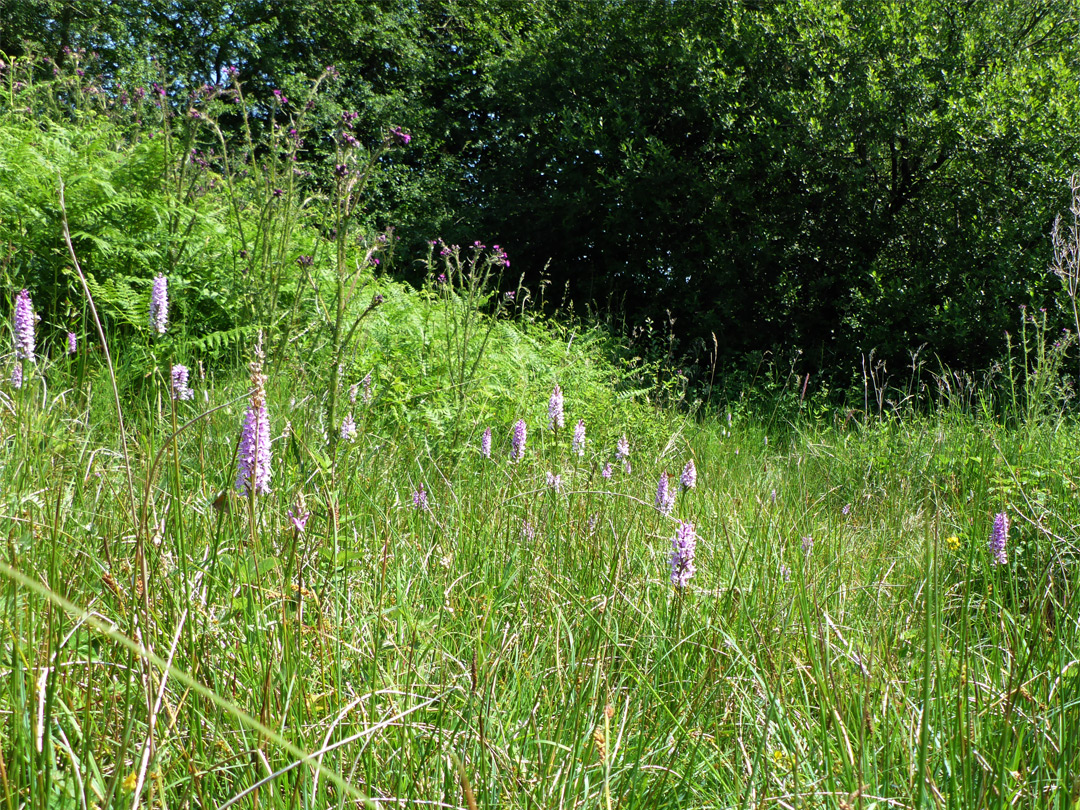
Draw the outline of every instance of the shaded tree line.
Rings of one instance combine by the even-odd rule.
[[[827,372],[840,382],[870,348],[899,364],[919,345],[948,364],[978,369],[998,357],[1021,304],[1056,312],[1059,283],[1048,271],[1050,226],[1068,201],[1068,177],[1080,164],[1080,18],[1075,0],[715,0],[297,0],[290,2],[195,0],[7,0],[0,26],[0,49],[11,56],[28,48],[61,62],[73,47],[97,53],[93,69],[117,85],[166,79],[174,99],[234,68],[256,97],[334,64],[340,74],[339,103],[362,114],[357,128],[372,138],[391,122],[413,132],[412,148],[388,156],[366,212],[375,223],[396,225],[407,253],[430,238],[503,244],[529,284],[546,277],[553,289],[626,325],[673,320],[677,352],[702,366],[718,346],[721,364],[765,351],[801,349],[805,371]]]

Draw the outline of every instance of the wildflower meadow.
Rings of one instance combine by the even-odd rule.
[[[230,141],[219,122],[256,106],[239,79],[198,90],[179,112],[148,82],[123,103],[85,92],[75,72],[15,90],[19,63],[10,64],[0,124],[0,299],[4,300],[0,386],[0,808],[140,808],[896,808],[1080,807],[1080,435],[1071,396],[1078,361],[1075,336],[1049,334],[1044,313],[1027,310],[1001,364],[981,376],[912,359],[911,368],[891,376],[870,358],[847,393],[816,391],[778,355],[725,394],[691,388],[666,352],[648,352],[512,274],[513,247],[447,243],[434,234],[424,251],[404,256],[392,226],[364,216],[370,179],[419,141],[397,123],[367,137],[328,94],[335,70],[258,98],[268,116]],[[301,142],[322,138],[322,153],[305,155]]]

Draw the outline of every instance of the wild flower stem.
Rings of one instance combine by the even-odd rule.
[[[91,311],[102,346],[108,369],[117,413],[129,498],[133,526],[139,526],[131,467],[123,415],[115,372],[106,338],[101,321],[71,240],[64,194],[64,181],[58,173],[58,187],[62,229],[65,242]]]

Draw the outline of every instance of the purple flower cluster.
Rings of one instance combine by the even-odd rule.
[[[613,472],[612,463],[607,463],[602,470],[601,474],[603,478],[608,479],[612,477]]]
[[[35,325],[38,318],[34,311],[31,298],[27,289],[22,289],[16,299],[14,313],[14,325],[15,353],[16,359],[26,360],[32,363],[36,361],[35,354]]]
[[[411,134],[402,130],[400,126],[392,126],[389,131],[394,141],[402,146],[408,145],[411,140]]]
[[[813,538],[810,536],[803,536],[801,543],[801,548],[804,554],[808,556],[811,552],[813,548],[814,542]]]
[[[581,458],[585,453],[585,424],[583,419],[580,419],[575,427],[572,440],[572,451]]]
[[[10,381],[13,388],[17,389],[21,389],[23,382],[23,369],[21,363],[16,363],[13,368]]]
[[[483,458],[490,458],[492,446],[492,431],[489,426],[483,433],[481,441],[481,454]]]
[[[681,485],[686,490],[695,489],[697,481],[697,473],[694,461],[692,459],[687,462],[681,474]]]
[[[77,352],[77,337],[76,333],[68,331],[67,336],[67,355],[75,355]]]
[[[351,413],[344,418],[340,427],[340,436],[343,441],[354,442],[357,435],[357,430],[354,419]]]
[[[546,475],[547,482],[547,486],[557,492],[562,492],[562,479],[561,475],[552,473],[549,470]]]
[[[616,460],[624,460],[628,459],[630,451],[629,444],[627,437],[624,434],[618,441],[616,447]]]
[[[527,438],[527,426],[524,419],[520,419],[515,423],[513,435],[511,459],[519,461],[524,458]]]
[[[422,485],[412,494],[414,508],[421,510],[426,510],[429,508],[428,497],[424,488]]]
[[[303,534],[305,530],[307,522],[311,514],[307,508],[303,494],[299,493],[296,504],[287,514],[297,534]]]
[[[662,473],[658,483],[655,504],[656,509],[663,515],[670,515],[674,508],[676,496],[676,491],[669,486],[668,475],[666,471]]]
[[[672,584],[678,588],[685,588],[696,571],[694,560],[696,549],[697,537],[694,524],[680,521],[678,529],[672,540],[672,551],[670,557],[671,572],[670,577]]]
[[[1009,529],[1009,520],[1006,513],[1002,512],[995,515],[991,536],[989,542],[989,548],[993,556],[993,565],[1007,565],[1007,541]]]
[[[189,386],[189,370],[185,365],[172,365],[171,373],[172,393],[171,391],[172,399],[177,400],[191,400],[194,396],[194,392]]]
[[[149,314],[149,325],[160,334],[164,334],[167,326],[168,310],[167,278],[163,275],[157,275],[153,281]]]
[[[565,423],[564,412],[564,404],[563,395],[560,387],[556,383],[549,399],[548,409],[549,421],[549,427],[554,430],[564,427]]]
[[[238,453],[236,488],[242,495],[259,494],[268,494],[271,475],[271,454],[269,421],[265,398],[265,377],[262,373],[261,360],[261,351],[257,349],[257,359],[250,366],[252,386],[251,400],[244,419]]]

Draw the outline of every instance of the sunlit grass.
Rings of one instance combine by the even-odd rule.
[[[164,382],[128,405],[138,497],[148,504],[147,533],[134,526],[107,406],[81,392],[33,382],[4,402],[2,465],[7,565],[27,579],[4,578],[3,802],[11,806],[131,806],[136,788],[150,805],[324,807],[358,803],[467,806],[466,782],[478,807],[1072,806],[1078,772],[1077,608],[1074,599],[1077,434],[1068,422],[1010,430],[951,414],[858,420],[830,428],[808,420],[776,430],[750,414],[696,420],[631,404],[589,417],[585,456],[571,452],[572,430],[548,430],[545,393],[509,404],[530,426],[524,459],[511,461],[512,421],[494,425],[492,458],[480,454],[483,423],[467,425],[451,445],[381,416],[379,395],[357,407],[358,436],[328,455],[315,405],[288,368],[268,382],[274,459],[272,494],[247,501],[231,493],[245,382],[192,381],[197,398],[176,404],[178,425],[221,403],[168,444],[175,425]],[[669,553],[679,519],[696,523],[696,576],[681,590],[670,582]],[[660,473],[678,473],[693,457],[698,487],[679,493],[671,517],[654,508]],[[1008,566],[994,566],[987,545],[993,514],[1012,516]],[[600,475],[624,432],[630,438],[631,473],[617,462],[610,480]],[[563,386],[569,424],[586,408],[568,374]],[[288,517],[301,494],[311,515],[301,533]],[[412,493],[423,487],[429,506],[417,509]],[[562,476],[562,492],[548,486],[548,472]]]

